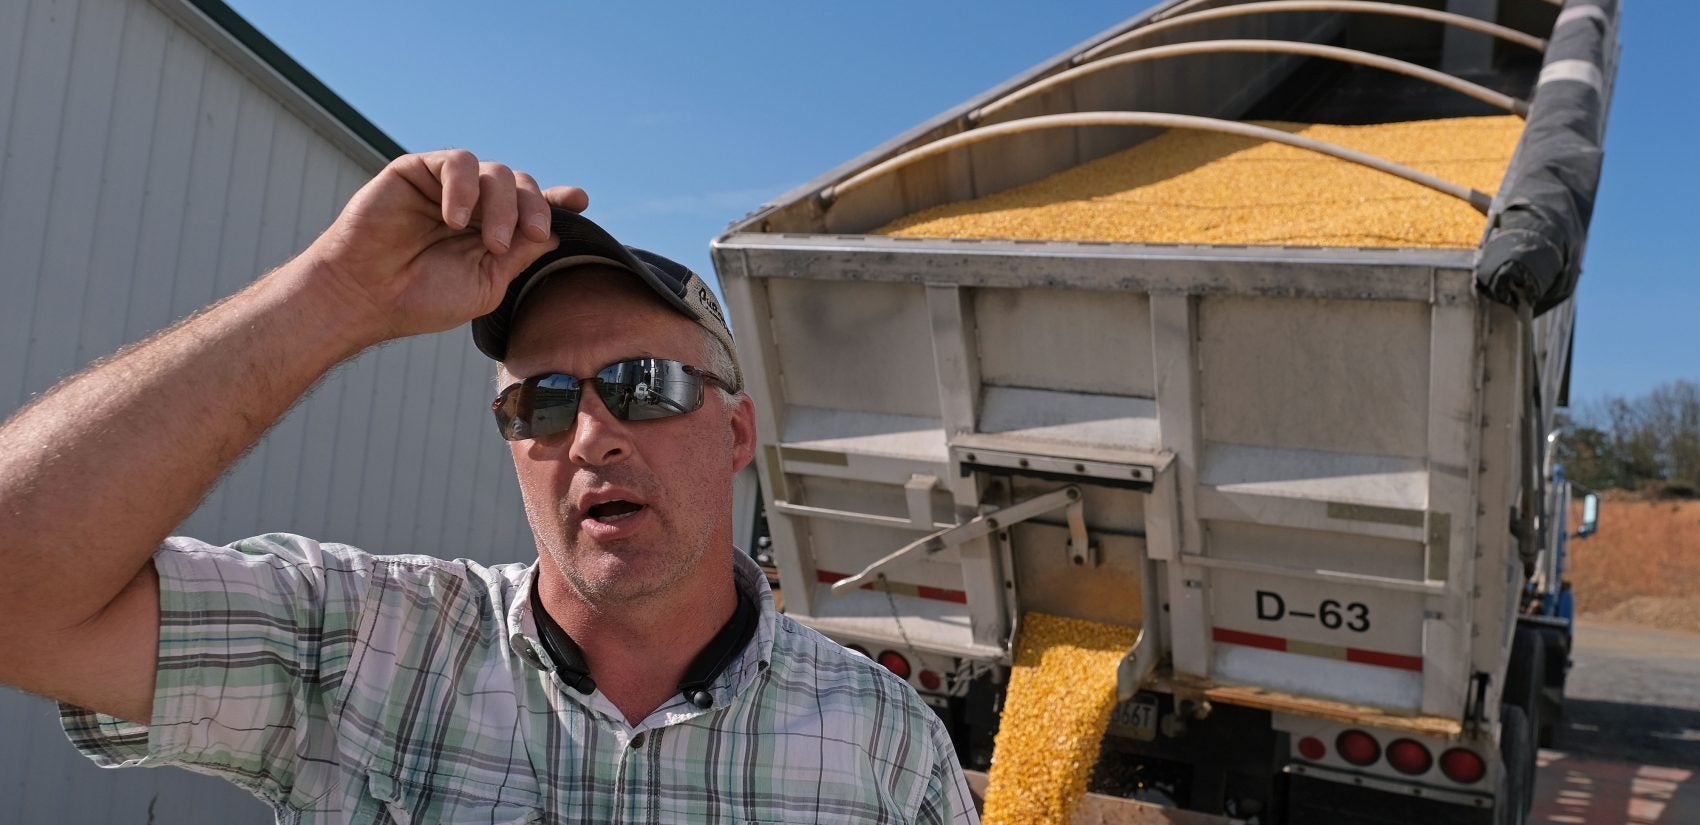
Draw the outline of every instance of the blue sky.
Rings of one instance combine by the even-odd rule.
[[[546,185],[571,182],[590,190],[593,217],[626,242],[650,247],[709,275],[708,241],[731,221],[770,199],[1147,7],[1145,2],[997,0],[935,2],[752,0],[737,3],[520,1],[492,3],[227,0],[234,8],[410,151],[459,146],[532,172]],[[1700,309],[1699,210],[1700,95],[1691,84],[1700,73],[1700,52],[1690,40],[1700,28],[1700,5],[1682,0],[1631,0],[1623,12],[1622,57],[1608,132],[1606,165],[1582,278],[1572,391],[1578,404],[1605,394],[1636,395],[1673,378],[1700,379],[1700,340],[1693,317]]]

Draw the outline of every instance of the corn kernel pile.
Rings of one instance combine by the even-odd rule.
[[[872,233],[902,236],[1159,243],[1468,248],[1478,245],[1486,218],[1466,203],[1404,179],[1315,152],[1231,135],[1173,129],[1137,146],[1012,189],[968,201],[938,206],[902,218]],[[1350,126],[1257,122],[1262,125],[1362,151],[1489,194],[1496,192],[1522,131],[1524,121],[1511,115]]]
[[[1085,791],[1115,701],[1117,665],[1136,640],[1135,629],[1034,613],[1024,614],[1013,669],[996,738],[985,799],[983,822],[989,825],[1064,825]]]

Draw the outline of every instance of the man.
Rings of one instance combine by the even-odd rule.
[[[398,158],[353,197],[337,221],[301,255],[230,298],[60,384],[0,429],[0,679],[61,701],[67,733],[102,765],[177,764],[227,777],[268,801],[286,822],[970,822],[976,818],[944,727],[903,681],[776,613],[763,577],[731,543],[731,478],[754,453],[753,413],[718,305],[692,272],[659,256],[623,247],[577,214],[589,201],[576,187],[541,190],[532,178],[457,150]],[[219,548],[168,535],[236,458],[331,366],[378,342],[471,322],[478,347],[500,361],[496,420],[509,444],[540,559],[531,567],[384,555],[277,533]]]

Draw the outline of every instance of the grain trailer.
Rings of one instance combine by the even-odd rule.
[[[1547,460],[1553,412],[1566,394],[1576,286],[1618,51],[1614,0],[1399,4],[1294,0],[1232,4],[1190,0],[1161,4],[908,131],[735,222],[712,248],[758,413],[762,502],[787,612],[907,678],[949,723],[968,768],[988,766],[1021,619],[1035,611],[1143,631],[1118,668],[1118,703],[1095,756],[1094,791],[1169,807],[1260,822],[1524,822],[1533,786],[1535,745],[1561,708],[1569,625],[1544,606],[1558,597],[1556,511],[1564,506]]]

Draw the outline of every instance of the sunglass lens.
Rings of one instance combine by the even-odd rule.
[[[501,436],[506,440],[518,440],[530,437],[529,432],[529,415],[525,414],[523,399],[526,394],[524,384],[516,383],[502,390],[492,403],[491,409],[497,421]]]
[[[536,438],[563,432],[574,426],[581,394],[581,386],[578,380],[568,375],[552,374],[540,378],[534,387],[529,437]]]
[[[664,418],[691,412],[700,407],[702,384],[700,377],[687,372],[682,363],[658,359],[640,359],[609,366],[598,375],[598,392],[616,417],[629,421],[642,421]]]
[[[534,378],[509,386],[500,393],[492,405],[502,438],[512,441],[541,437],[565,431],[574,425],[580,394],[580,383],[571,376],[553,374]]]
[[[631,420],[630,415],[635,388],[643,384],[648,370],[645,365],[648,359],[637,359],[608,365],[598,372],[595,382],[595,390],[610,414],[621,420]]]

